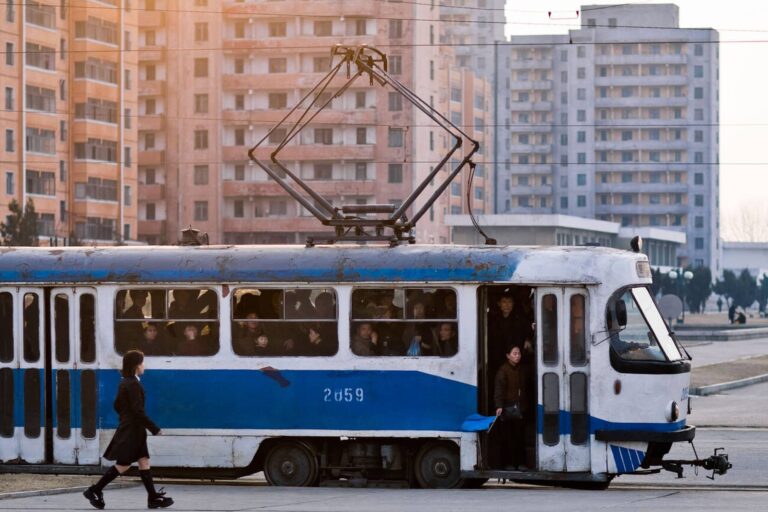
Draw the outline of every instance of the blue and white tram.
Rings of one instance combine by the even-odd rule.
[[[149,439],[154,468],[184,468],[197,473],[243,475],[263,470],[269,482],[278,485],[312,485],[322,481],[399,481],[429,487],[450,487],[481,482],[491,477],[607,484],[615,475],[658,469],[673,442],[692,440],[696,429],[686,424],[690,364],[659,314],[646,286],[651,282],[648,259],[642,254],[603,248],[544,248],[425,246],[378,247],[334,246],[307,248],[292,246],[166,247],[0,249],[0,459],[4,464],[75,465],[99,470],[102,454],[118,421],[111,405],[119,379],[121,351],[138,347],[147,353],[148,412],[167,435]],[[487,334],[498,296],[512,292],[518,297],[517,314],[529,313],[536,326],[533,354],[535,415],[527,448],[531,469],[511,471],[489,467],[494,445],[482,429],[470,428],[472,415],[490,415],[494,342]],[[407,356],[402,344],[409,329],[431,339],[432,350],[425,344]],[[454,348],[439,338],[441,329],[454,335]],[[312,345],[320,331],[326,345],[323,351]]]

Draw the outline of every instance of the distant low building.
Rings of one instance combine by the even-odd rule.
[[[663,270],[677,266],[679,262],[675,258],[677,249],[686,244],[686,234],[678,231],[651,227],[622,227],[619,223],[558,214],[499,214],[476,216],[478,223],[489,237],[495,238],[500,245],[594,245],[629,249],[629,241],[635,236],[641,236],[644,242],[642,251],[648,255],[652,266],[659,267]],[[451,227],[452,241],[458,244],[484,244],[484,239],[474,227],[468,215],[447,215],[445,221]]]
[[[730,270],[734,272],[738,275],[745,267],[753,276],[758,277],[768,273],[768,242],[722,242],[722,248],[723,270]]]

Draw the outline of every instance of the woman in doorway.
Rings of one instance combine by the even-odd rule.
[[[119,385],[114,407],[119,415],[119,423],[115,434],[104,455],[107,460],[113,460],[117,463],[109,469],[96,484],[87,489],[83,494],[96,509],[104,509],[103,489],[118,476],[126,472],[134,462],[138,462],[139,474],[148,494],[148,507],[152,509],[170,507],[174,501],[163,492],[155,490],[151,473],[146,430],[150,431],[153,435],[162,435],[162,431],[146,414],[144,408],[144,390],[139,379],[144,373],[144,355],[141,351],[132,350],[124,353],[121,373],[123,378]]]
[[[506,353],[506,362],[500,367],[495,376],[494,399],[496,414],[501,420],[501,428],[499,429],[500,461],[504,469],[526,471],[524,445],[524,423],[528,410],[528,382],[525,366],[521,365],[521,351],[519,347],[511,344]]]

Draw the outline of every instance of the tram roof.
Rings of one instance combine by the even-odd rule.
[[[595,247],[555,247],[415,245],[390,248],[378,246],[318,246],[311,248],[299,246],[260,246],[162,246],[25,248],[9,247],[0,249],[0,283],[65,283],[242,282],[357,282],[365,281],[466,282],[598,283],[607,266],[623,261],[634,270],[634,263],[641,255],[615,249]]]

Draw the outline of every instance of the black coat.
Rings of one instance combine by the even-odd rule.
[[[106,450],[104,456],[108,460],[113,460],[122,465],[129,465],[141,458],[148,457],[147,438],[146,429],[155,435],[161,430],[146,414],[144,408],[145,397],[143,388],[137,377],[127,377],[122,379],[119,385],[114,407],[119,415],[119,424],[112,440]]]

